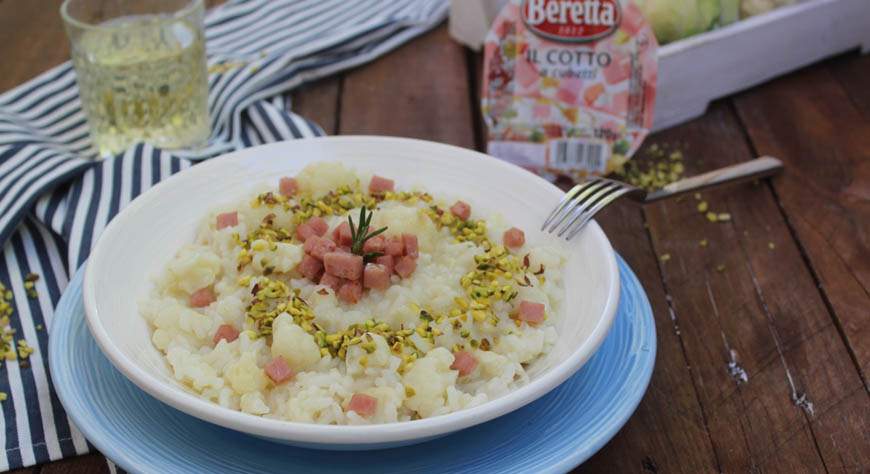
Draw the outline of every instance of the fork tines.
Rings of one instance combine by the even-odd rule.
[[[545,221],[541,230],[545,230],[549,224],[550,228],[546,231],[551,233],[561,224],[568,219],[566,224],[561,228],[557,235],[560,237],[567,233],[566,239],[570,240],[595,214],[612,201],[635,189],[624,183],[604,178],[593,177],[575,186],[568,191]]]

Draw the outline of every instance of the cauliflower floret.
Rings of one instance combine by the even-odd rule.
[[[225,372],[225,376],[236,393],[242,394],[250,392],[261,391],[267,386],[268,380],[262,368],[257,366],[255,355],[250,352],[244,352],[237,362],[228,366]]]
[[[273,357],[281,356],[295,371],[304,371],[315,365],[321,358],[320,350],[313,337],[292,321],[292,317],[286,313],[282,313],[273,321],[273,339],[271,349],[271,353]]]
[[[219,378],[216,370],[199,356],[188,351],[180,347],[173,347],[166,352],[167,359],[173,369],[174,373],[176,379],[190,385],[197,390],[201,391],[206,388],[211,387],[219,389],[224,385],[223,379]]]
[[[405,400],[405,404],[409,409],[417,411],[423,417],[432,416],[439,409],[445,405],[448,387],[455,385],[458,372],[450,369],[455,357],[446,349],[439,347],[426,354],[423,358],[416,361],[411,369],[403,375],[403,385],[412,389],[414,394]]]
[[[542,353],[545,346],[545,332],[536,328],[528,328],[522,332],[521,338],[516,334],[510,334],[502,337],[499,344],[494,346],[492,350],[497,353],[503,355],[512,361],[521,363],[530,361]]]
[[[344,185],[353,186],[357,183],[358,178],[354,172],[344,167],[341,163],[335,162],[320,162],[307,165],[296,177],[298,184],[300,194],[305,194],[317,197],[326,194],[330,191]]]
[[[176,287],[189,294],[212,284],[219,275],[221,267],[221,258],[206,247],[197,245],[186,245],[181,249],[176,257],[169,262],[163,287]]]
[[[264,240],[257,240],[252,243],[252,264],[257,273],[262,273],[266,267],[271,267],[274,271],[285,273],[295,268],[303,258],[303,251],[301,245],[286,243],[270,243]]]
[[[372,338],[372,342],[375,350],[370,353],[365,348],[364,344],[356,344],[348,348],[346,357],[348,374],[355,375],[362,373],[367,368],[380,368],[389,366],[391,357],[389,347],[387,342],[381,335],[369,333]],[[365,357],[365,365],[361,362]]]
[[[170,342],[178,337],[193,337],[201,342],[208,339],[211,331],[212,323],[211,318],[205,315],[167,299],[162,306],[153,306],[152,323],[155,327],[152,341],[158,349],[166,350]]]
[[[241,411],[257,415],[261,415],[269,413],[269,408],[265,403],[261,392],[251,392],[243,394],[241,397],[240,404]]]

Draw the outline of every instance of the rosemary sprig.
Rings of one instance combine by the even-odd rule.
[[[387,230],[387,226],[370,233],[368,231],[373,214],[372,210],[366,214],[367,210],[365,204],[360,209],[359,226],[355,225],[352,218],[349,214],[348,217],[352,239],[351,252],[358,255],[362,255],[365,262],[383,254],[383,252],[371,252],[364,254],[362,253],[364,244],[367,240]]]

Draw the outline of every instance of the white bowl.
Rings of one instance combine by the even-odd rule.
[[[592,355],[608,334],[618,306],[619,279],[615,256],[607,237],[594,221],[569,243],[539,231],[541,222],[563,195],[558,188],[525,170],[480,153],[448,145],[402,138],[340,136],[289,141],[246,149],[199,164],[164,181],[137,198],[107,226],[89,258],[84,281],[84,304],[91,333],[112,364],[135,384],[158,399],[186,413],[228,428],[293,445],[329,449],[375,449],[419,442],[478,424],[518,409],[549,392],[577,371]],[[343,161],[347,166],[393,178],[402,189],[420,184],[433,194],[462,197],[480,217],[497,210],[511,224],[525,230],[528,242],[548,241],[561,246],[568,258],[563,271],[566,293],[562,312],[554,317],[559,339],[552,351],[528,367],[530,382],[506,395],[470,409],[428,419],[364,426],[320,425],[267,419],[225,408],[194,396],[172,378],[167,362],[151,342],[151,330],[137,309],[137,302],[153,289],[152,279],[161,272],[183,243],[192,242],[198,221],[219,204],[239,202],[263,182],[276,184],[281,176],[293,175],[307,164],[316,161]]]

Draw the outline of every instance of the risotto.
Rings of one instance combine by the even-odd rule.
[[[155,280],[155,289],[138,307],[152,328],[152,344],[164,354],[173,377],[188,390],[221,406],[269,418],[324,424],[360,424],[397,422],[440,415],[479,405],[503,395],[528,381],[525,367],[549,351],[557,338],[553,323],[564,294],[560,268],[565,258],[554,248],[525,242],[525,234],[494,214],[483,220],[463,201],[443,202],[421,189],[399,191],[391,179],[351,171],[338,163],[316,163],[308,166],[296,176],[282,178],[277,188],[263,188],[249,200],[217,210],[200,221],[194,242],[183,246]]]

